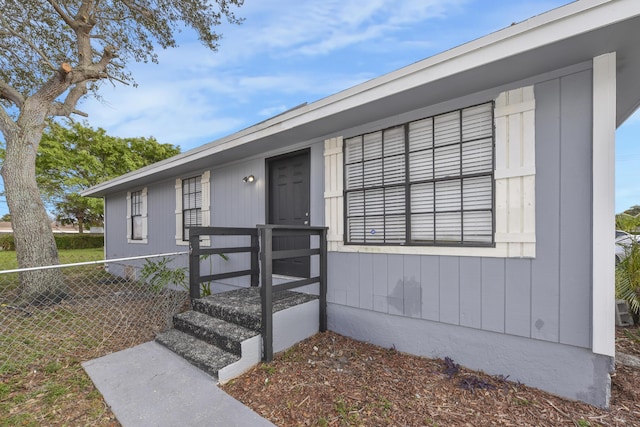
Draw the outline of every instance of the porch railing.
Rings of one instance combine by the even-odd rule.
[[[261,259],[262,274],[261,279],[262,321],[262,330],[264,350],[263,359],[269,363],[273,358],[273,293],[297,288],[315,283],[319,283],[319,331],[324,332],[327,328],[327,316],[326,312],[327,304],[327,252],[326,227],[259,225],[260,237],[262,246]],[[310,257],[319,254],[318,276],[296,280],[273,286],[273,260],[303,257]],[[273,251],[273,237],[305,237],[308,236],[318,236],[318,248],[283,250]]]
[[[250,283],[252,287],[258,286],[259,282],[259,273],[258,256],[259,252],[258,231],[256,228],[201,227],[189,228],[189,242],[190,246],[189,269],[190,297],[194,299],[200,298],[200,284],[228,278],[247,276],[251,276]],[[249,269],[240,270],[202,276],[200,273],[200,257],[203,255],[212,255],[216,254],[225,256],[232,253],[247,253],[251,254],[250,258],[251,260]],[[250,236],[250,246],[217,248],[215,247],[201,247],[200,242],[202,236],[209,236],[212,238],[216,236]]]
[[[251,275],[251,286],[258,286],[260,276],[261,310],[261,329],[263,340],[263,360],[270,362],[273,358],[273,293],[319,283],[319,330],[323,333],[327,328],[327,252],[326,227],[259,225],[255,228],[198,227],[190,228],[190,257],[189,261],[190,295],[192,299],[200,298],[200,284],[233,277]],[[276,260],[318,256],[317,276],[295,280],[273,286],[273,261]],[[251,254],[250,269],[201,276],[200,271],[200,255],[214,254],[247,253]],[[202,236],[218,236],[249,236],[251,240],[250,246],[221,248],[211,247],[203,248],[200,244]],[[273,237],[311,237],[317,236],[317,247],[273,251]]]

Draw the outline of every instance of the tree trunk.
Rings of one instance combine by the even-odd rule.
[[[23,122],[19,132],[6,137],[6,155],[1,173],[4,180],[6,198],[11,216],[18,264],[20,268],[24,268],[59,264],[58,253],[49,218],[37,187],[35,171],[35,159],[43,129],[44,123],[38,123],[37,117],[30,123],[25,123],[26,119],[23,115]],[[59,302],[66,294],[64,279],[60,269],[50,269],[24,272],[20,273],[21,295],[24,302],[33,303],[44,303]]]
[[[82,213],[80,213],[76,215],[78,227],[78,233],[81,234],[83,233],[84,229],[84,214]]]

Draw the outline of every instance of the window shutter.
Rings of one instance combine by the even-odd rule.
[[[495,102],[496,139],[495,170],[495,185],[496,227],[495,238],[496,246],[502,248],[509,257],[535,257],[536,246],[535,225],[535,101],[533,85],[501,93]]]

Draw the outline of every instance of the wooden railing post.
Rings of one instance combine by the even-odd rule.
[[[259,284],[259,239],[258,232],[257,228],[255,233],[251,235],[251,246],[253,249],[250,255],[251,257],[251,267],[252,272],[250,280],[250,287],[257,287]]]
[[[200,243],[198,234],[190,234],[189,239],[189,244],[190,248],[189,255],[189,275],[190,299],[199,299],[201,295],[200,292],[200,285],[199,281],[200,273],[200,254],[199,256]]]
[[[272,287],[272,253],[273,229],[266,227],[260,229],[261,237],[261,246],[262,282],[261,290],[262,314],[262,325],[261,323],[263,342],[263,360],[270,363],[273,359],[273,310]]]
[[[322,229],[319,234],[319,244],[320,248],[319,261],[319,274],[320,278],[319,289],[319,313],[320,317],[319,322],[319,329],[321,333],[327,330],[327,229]]]

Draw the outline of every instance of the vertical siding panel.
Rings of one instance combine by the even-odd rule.
[[[435,321],[439,321],[440,311],[440,294],[439,287],[440,280],[439,257],[435,256],[426,256],[421,258],[421,294],[422,318]]]
[[[342,264],[341,277],[345,284],[346,292],[346,304],[352,307],[358,307],[360,302],[359,281],[359,271],[358,267],[359,263],[359,254],[354,253],[343,254],[344,263]]]
[[[421,318],[421,284],[420,286],[421,273],[420,256],[408,255],[404,257],[404,291],[403,295],[404,303],[404,315],[408,317]]]
[[[387,275],[388,309],[389,314],[403,315],[404,311],[404,272],[403,255],[388,255],[387,258],[388,277]]]
[[[345,275],[344,272],[347,266],[346,260],[347,260],[346,254],[332,252],[328,254],[328,276],[327,280],[328,284],[327,291],[327,298],[328,302],[344,305],[347,305],[347,296]]]
[[[372,310],[373,308],[373,254],[360,254],[359,259],[359,307],[363,309]]]
[[[375,254],[373,260],[373,291],[374,295],[373,300],[374,306],[374,310],[379,312],[386,313],[388,312],[388,287],[387,280],[388,276],[387,265],[387,255],[383,254]]]
[[[481,328],[481,275],[482,271],[480,258],[463,258],[460,259],[460,325],[477,328]]]
[[[481,262],[482,271],[481,274],[481,291],[482,289],[481,301],[482,329],[497,332],[504,333],[505,319],[505,259],[493,258],[483,258]]]
[[[590,319],[591,311],[591,270],[583,266],[590,265],[591,257],[591,145],[592,115],[591,70],[561,78],[561,147],[560,151],[561,167],[560,173],[561,185],[560,207],[561,211],[560,246],[561,250],[560,279],[560,342],[589,348],[591,336]]]
[[[536,235],[537,247],[536,259],[532,262],[532,317],[532,337],[557,342],[559,338],[559,286],[560,254],[559,246],[560,226],[560,88],[559,79],[536,85],[536,97],[538,108],[536,115],[536,127],[537,143],[536,152],[537,186],[545,191],[539,191],[536,198],[536,218],[542,226],[537,227]]]
[[[505,332],[511,334],[525,337],[529,337],[531,333],[531,261],[526,259],[507,259],[505,273],[506,277],[505,312]]]
[[[459,309],[460,303],[459,294],[460,290],[459,279],[459,258],[455,257],[440,257],[440,321],[446,323],[455,324],[459,324]]]

